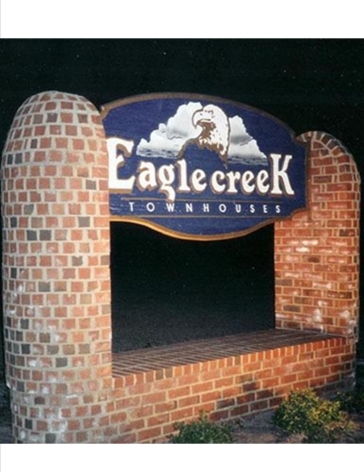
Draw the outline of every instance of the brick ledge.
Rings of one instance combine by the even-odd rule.
[[[174,374],[172,368],[221,359],[238,357],[243,355],[282,348],[288,348],[302,344],[307,344],[342,337],[316,332],[276,329],[253,332],[216,338],[184,342],[166,346],[114,353],[112,366],[113,376],[116,381],[116,386],[124,386],[126,378],[130,376],[134,378],[132,383],[138,383],[138,381],[153,381],[154,379],[170,377]]]

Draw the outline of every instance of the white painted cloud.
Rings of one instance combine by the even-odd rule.
[[[201,131],[199,126],[195,127],[192,122],[192,117],[195,112],[203,108],[202,104],[198,102],[190,102],[187,104],[181,105],[174,116],[168,119],[167,123],[160,123],[157,129],[152,132],[148,140],[142,138],[136,149],[137,155],[144,157],[158,157],[174,159],[178,157],[180,153],[187,141],[197,138]],[[267,161],[266,155],[260,151],[257,141],[248,133],[242,119],[238,116],[229,118],[230,130],[230,142],[228,152],[228,162],[232,164],[238,163],[251,164],[265,164]]]
[[[189,102],[188,104],[182,105],[178,108],[176,113],[173,117],[169,118],[166,124],[160,123],[157,129],[152,132],[148,141],[143,138],[138,145],[136,151],[137,155],[144,157],[153,157],[176,158],[179,154],[185,144],[188,140],[196,138],[202,129],[194,127],[192,120],[193,114],[198,110],[203,108],[201,103],[197,102]]]
[[[247,163],[251,164],[258,163],[265,163],[267,159],[266,155],[260,151],[257,141],[248,133],[242,119],[238,116],[229,119],[230,125],[230,142],[228,154],[228,163]]]

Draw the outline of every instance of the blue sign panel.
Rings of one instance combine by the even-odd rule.
[[[286,218],[298,210],[306,207],[306,149],[304,144],[297,141],[289,128],[278,120],[260,111],[241,104],[207,96],[178,94],[158,94],[133,97],[107,105],[103,108],[102,115],[107,141],[109,165],[110,214],[112,220],[121,220],[143,224],[176,237],[199,240],[225,239],[240,236],[278,219]]]

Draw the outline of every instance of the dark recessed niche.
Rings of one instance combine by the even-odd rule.
[[[168,237],[143,226],[113,221],[111,227],[112,328],[114,352],[171,344],[188,340],[211,338],[240,333],[274,328],[274,274],[273,251],[273,224],[241,238],[222,241],[206,242],[187,241]]]

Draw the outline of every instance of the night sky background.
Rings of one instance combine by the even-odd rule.
[[[197,93],[221,97],[246,104],[262,110],[285,122],[297,135],[312,130],[324,131],[339,139],[354,156],[362,176],[364,171],[363,94],[364,70],[364,40],[354,39],[260,39],[216,39],[194,40],[181,39],[79,40],[2,40],[0,44],[0,147],[3,148],[13,118],[19,106],[30,96],[42,91],[55,90],[83,95],[98,107],[118,99],[146,93],[169,92]],[[244,238],[216,243],[199,243],[172,239],[138,226],[112,223],[112,255],[114,350],[126,349],[182,340],[195,336],[212,336],[231,333],[243,325],[246,330],[273,327],[273,227],[269,226]],[[123,331],[122,337],[116,336],[119,329]],[[135,320],[139,327],[136,333]]]

